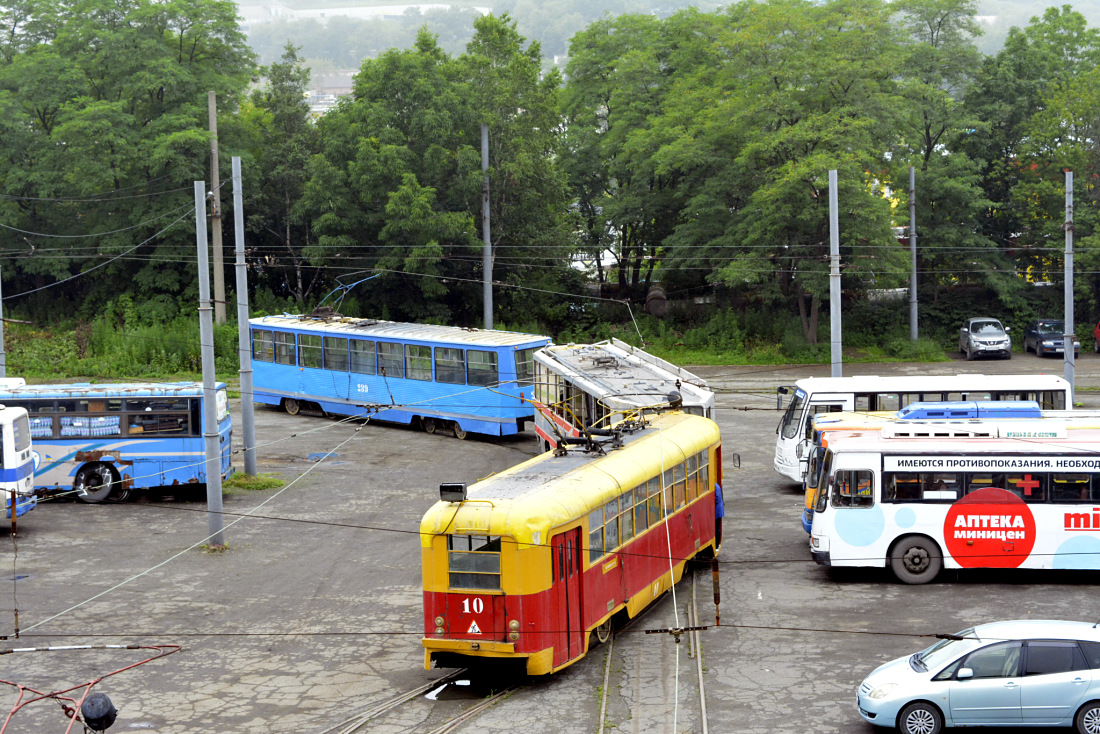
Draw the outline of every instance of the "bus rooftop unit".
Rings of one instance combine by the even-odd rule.
[[[511,661],[531,675],[548,674],[574,663],[588,652],[591,634],[606,642],[616,616],[635,618],[681,578],[687,559],[714,551],[716,534],[714,485],[721,482],[721,446],[718,426],[709,419],[677,411],[644,416],[644,424],[620,424],[599,450],[572,446],[543,454],[471,486],[442,485],[441,498],[423,517],[420,528],[423,577],[425,667],[503,666]]]
[[[250,319],[255,401],[278,406],[294,415],[303,405],[339,415],[370,416],[389,422],[418,425],[430,434],[442,427],[462,439],[469,432],[498,436],[519,433],[535,414],[531,405],[534,352],[550,343],[549,337],[521,333],[329,316],[284,315]]]
[[[685,412],[712,418],[716,399],[704,380],[690,372],[617,339],[591,344],[573,344],[549,346],[535,354],[535,430],[545,447],[553,446],[560,439],[582,435],[585,430],[604,429],[646,409],[667,409],[672,401],[679,400]]]

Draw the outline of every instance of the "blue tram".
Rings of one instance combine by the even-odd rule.
[[[280,406],[292,415],[304,407],[316,407],[328,413],[347,415],[374,415],[378,420],[418,425],[430,434],[442,428],[463,439],[469,432],[498,436],[519,433],[532,418],[533,353],[550,343],[549,337],[521,333],[329,316],[282,315],[250,319],[255,402]]]

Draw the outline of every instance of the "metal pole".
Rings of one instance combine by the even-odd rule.
[[[0,293],[0,378],[6,378],[6,354],[4,342],[4,331],[2,311],[2,293]]]
[[[484,173],[482,195],[482,224],[484,248],[483,253],[483,321],[485,329],[493,329],[492,257],[490,233],[489,184],[488,172],[489,168],[488,129],[487,124],[481,124],[481,133],[482,169]]]
[[[211,222],[214,271],[214,311],[216,323],[220,325],[226,323],[224,269],[224,258],[222,238],[222,211],[220,193],[219,160],[216,103],[216,93],[212,91],[208,93],[209,128],[211,135],[211,190],[213,194],[213,211],[211,217]]]
[[[234,225],[236,264],[237,313],[239,337],[239,364],[244,461],[245,474],[256,475],[257,470],[253,394],[253,371],[251,365],[247,271],[245,262],[244,237],[243,195],[240,157],[234,156],[232,162]]]
[[[200,340],[204,398],[203,429],[205,448],[205,472],[207,495],[209,538],[211,547],[224,547],[219,441],[216,407],[216,395],[214,373],[213,325],[211,312],[206,212],[205,181],[194,181],[194,190],[196,213],[196,235],[198,255]]]
[[[918,337],[917,306],[917,265],[915,199],[915,169],[911,166],[909,172],[910,233],[909,235],[911,254],[910,305],[910,336],[912,341],[916,341]]]
[[[1063,344],[1065,364],[1064,377],[1070,385],[1071,402],[1066,408],[1072,408],[1074,404],[1075,390],[1074,308],[1073,293],[1073,172],[1068,170],[1065,173],[1065,210],[1066,214],[1065,231],[1065,265],[1064,306],[1065,310]]]
[[[833,169],[828,171],[829,187],[830,229],[830,319],[831,351],[831,377],[842,377],[842,343],[841,320],[841,286],[839,244],[838,213],[837,171]]]

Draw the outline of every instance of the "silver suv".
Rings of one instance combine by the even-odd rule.
[[[993,356],[1011,359],[1012,355],[1012,345],[1008,327],[1003,327],[997,319],[985,317],[970,318],[959,331],[959,339],[958,348],[960,353],[965,353],[968,360],[972,360],[977,356]]]

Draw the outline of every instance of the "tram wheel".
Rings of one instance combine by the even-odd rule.
[[[286,398],[283,402],[284,411],[291,415],[297,415],[300,410],[300,404],[296,399]]]
[[[121,492],[121,487],[117,487],[119,479],[116,471],[110,465],[102,463],[91,463],[84,466],[79,470],[74,478],[73,487],[77,494],[77,498],[86,503],[100,503],[108,499],[116,488]]]
[[[597,641],[601,644],[605,644],[610,639],[612,632],[612,623],[610,618],[602,624],[596,627],[595,634]]]
[[[457,421],[452,423],[453,432],[455,437],[461,440],[464,440],[468,434],[466,430],[462,429],[459,425]]]
[[[424,418],[421,420],[421,424],[424,431],[429,434],[435,434],[437,429],[437,424],[435,420],[430,418]]]

